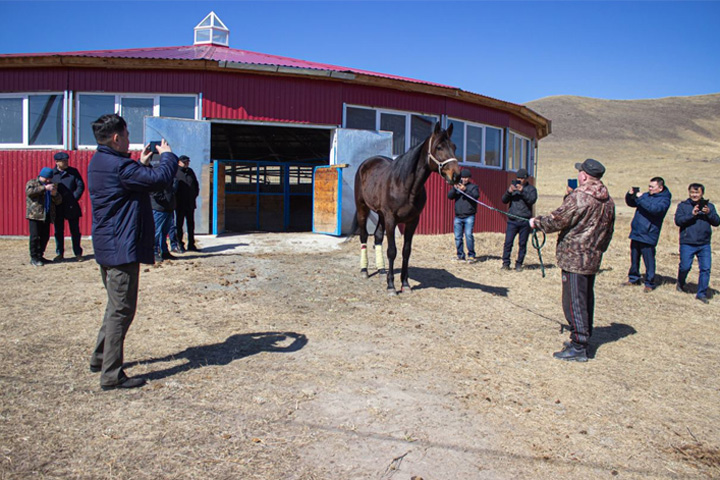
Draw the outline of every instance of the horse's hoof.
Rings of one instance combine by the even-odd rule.
[[[407,294],[412,293],[412,290],[410,286],[403,286],[401,289],[401,293],[405,293]]]
[[[367,278],[369,277],[368,272],[368,270],[364,268],[365,269],[361,269],[361,275],[363,278]]]
[[[388,288],[387,291],[388,295],[391,296],[395,296],[399,293],[393,288]]]

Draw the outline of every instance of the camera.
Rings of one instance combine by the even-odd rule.
[[[633,186],[632,189],[633,193],[635,194],[639,193],[640,189],[641,188]]]
[[[708,202],[709,201],[703,198],[702,198],[698,201],[697,205],[699,210],[701,211],[707,206]]]
[[[157,148],[161,143],[161,141],[153,141],[149,142],[149,151],[154,154],[155,154],[159,153],[157,149]]]
[[[515,179],[511,181],[511,183],[513,186],[517,186],[517,185],[521,184],[521,181],[517,179]]]

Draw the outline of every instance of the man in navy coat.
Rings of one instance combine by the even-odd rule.
[[[69,166],[69,155],[63,151],[54,155],[56,166],[53,172],[52,182],[56,184],[59,192],[62,196],[62,203],[57,207],[54,223],[55,230],[56,256],[53,261],[62,261],[64,257],[64,226],[66,219],[70,229],[73,252],[77,260],[82,260],[81,234],[79,226],[79,221],[82,214],[79,202],[85,190],[85,185],[78,170]]]
[[[88,167],[88,183],[92,209],[92,236],[95,258],[100,267],[102,279],[107,292],[108,300],[104,318],[90,362],[90,371],[102,372],[100,381],[103,391],[118,388],[136,388],[145,384],[145,379],[127,377],[123,370],[124,339],[136,313],[140,264],[154,264],[154,225],[149,193],[166,188],[174,179],[177,168],[177,159],[164,139],[156,149],[161,158],[156,167],[149,165],[153,152],[146,146],[138,162],[131,159],[129,153],[129,135],[125,120],[117,114],[102,116],[92,124],[98,147]]]
[[[627,192],[625,199],[627,205],[636,209],[631,225],[631,232],[629,236],[631,240],[631,266],[628,273],[628,281],[623,285],[640,285],[641,279],[639,266],[641,256],[646,270],[644,288],[645,293],[652,292],[655,288],[656,248],[665,216],[671,204],[671,193],[661,177],[654,177],[649,181],[648,192],[644,193],[632,189]]]

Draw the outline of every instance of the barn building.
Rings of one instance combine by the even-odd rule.
[[[176,47],[0,55],[0,196],[3,207],[0,216],[0,235],[28,235],[23,186],[45,166],[54,166],[53,155],[60,150],[70,153],[70,163],[84,175],[96,147],[90,123],[104,113],[117,112],[128,121],[133,156],[137,158],[145,142],[166,137],[176,153],[189,155],[202,184],[195,225],[200,234],[226,231],[311,231],[313,218],[313,171],[342,161],[336,153],[361,144],[356,152],[372,152],[375,144],[383,154],[398,155],[426,138],[437,121],[445,127],[454,123],[453,139],[462,165],[470,168],[481,191],[481,201],[501,209],[501,195],[519,167],[536,173],[538,141],[550,133],[550,121],[523,106],[427,81],[229,48],[229,28],[212,12],[194,28],[194,45]],[[447,186],[438,175],[432,175],[426,186],[429,199],[417,230],[421,235],[452,232],[453,204],[446,199]],[[480,208],[474,230],[504,232],[505,220],[501,214]],[[87,194],[83,198],[82,233],[90,234],[90,202]],[[345,186],[353,183],[346,171]]]

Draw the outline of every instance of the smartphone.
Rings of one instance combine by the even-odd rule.
[[[639,193],[640,189],[641,188],[633,186],[632,188],[633,194],[635,194]]]
[[[156,154],[158,153],[157,147],[161,144],[161,141],[152,141],[150,142],[149,143],[149,150],[151,153]]]
[[[708,205],[709,200],[702,198],[698,201],[698,205],[697,203],[699,210],[705,209],[703,208]]]
[[[578,182],[576,178],[570,178],[572,179],[568,179],[567,183],[568,187],[573,188],[571,189],[576,189],[578,185],[577,181]]]

